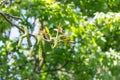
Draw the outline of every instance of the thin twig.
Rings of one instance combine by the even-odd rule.
[[[69,62],[70,61],[66,61],[64,65],[63,65],[59,68],[54,69],[50,69],[43,71],[37,71],[37,73],[43,73],[51,71],[51,72],[58,71],[63,71],[62,68],[64,68]]]
[[[17,28],[23,32],[25,31],[21,28],[19,28],[21,27],[13,23],[8,19],[4,13],[0,12],[0,15],[3,16],[4,19],[9,23]]]
[[[2,13],[10,17],[15,19],[19,19],[22,20],[20,17],[16,16],[14,16],[10,14],[4,12],[0,12],[1,13]]]

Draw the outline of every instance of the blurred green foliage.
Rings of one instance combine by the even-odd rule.
[[[120,11],[119,7],[120,1],[118,0],[0,0],[0,58],[0,80],[119,80],[120,78],[120,48],[119,44],[120,40],[120,15],[119,11]],[[24,25],[28,29],[29,33],[22,41],[21,45],[19,47],[18,42],[21,36],[25,34],[24,31],[20,25]],[[17,27],[20,35],[14,39],[10,39],[12,28]],[[16,17],[20,17],[17,20]],[[1,14],[4,13],[4,15]],[[16,31],[13,32],[16,33]]]

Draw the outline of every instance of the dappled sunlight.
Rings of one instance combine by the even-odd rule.
[[[120,44],[119,46],[120,39],[120,12],[119,14],[120,9],[119,4],[120,6],[120,0],[80,0],[0,0],[0,80],[120,80]]]

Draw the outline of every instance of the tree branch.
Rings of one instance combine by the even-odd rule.
[[[13,22],[9,20],[4,13],[0,12],[0,15],[3,16],[4,19],[13,26],[14,26],[23,32],[25,31],[21,28],[19,28],[21,27],[17,25],[13,23],[11,23]]]
[[[4,12],[0,12],[1,13],[2,13],[10,17],[15,19],[19,19],[21,20],[23,19],[17,16],[14,16],[10,14]]]
[[[37,71],[39,72],[36,73],[42,73],[52,71],[50,72],[59,71],[63,71],[62,68],[64,68],[69,62],[70,61],[66,61],[64,64],[64,66],[63,64],[60,68],[54,69],[49,69],[42,72]]]

